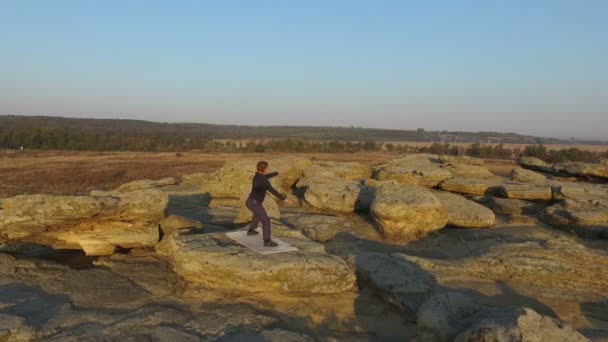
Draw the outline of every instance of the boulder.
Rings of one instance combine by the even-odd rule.
[[[452,177],[452,173],[438,164],[433,164],[429,162],[422,162],[424,163],[412,164],[387,164],[376,167],[374,174],[374,178],[381,181],[394,180],[400,183],[433,187],[443,181]]]
[[[587,342],[591,341],[570,326],[559,320],[549,317],[541,315],[529,308],[518,308],[516,309],[504,310],[489,316],[481,318],[469,328],[458,335],[454,341],[459,342],[490,341],[511,341],[516,342],[520,341],[549,342],[558,341]]]
[[[350,212],[368,209],[373,197],[373,192],[365,186],[358,182],[335,177],[311,178],[307,176],[298,182],[298,186],[304,187],[304,199],[311,205],[316,208],[339,212]]]
[[[522,166],[523,168],[533,170],[549,173],[553,173],[553,165],[549,164],[538,158],[532,157],[522,157],[518,159],[518,164]]]
[[[495,176],[484,166],[468,164],[452,163],[445,163],[444,166],[452,173],[453,177],[470,178],[490,178]]]
[[[188,282],[207,288],[230,292],[249,293],[299,293],[303,294],[324,293],[334,293],[352,290],[357,277],[342,258],[325,253],[323,246],[309,240],[300,233],[278,225],[273,225],[273,235],[298,248],[298,251],[278,254],[261,254],[235,243],[224,234],[203,234],[179,235],[175,233],[157,245],[157,252],[168,258],[173,265],[175,272]]]
[[[528,183],[516,182],[506,183],[502,184],[500,188],[500,192],[504,197],[512,199],[533,200],[543,200],[547,201],[553,199],[552,190],[551,186],[537,186],[533,184]]]
[[[173,231],[181,229],[191,229],[193,228],[198,229],[202,229],[203,227],[202,223],[182,216],[176,215],[169,215],[163,219],[158,223],[164,235],[170,235]]]
[[[358,180],[372,177],[371,176],[373,171],[371,166],[361,164],[354,162],[344,162],[323,161],[319,162],[316,162],[312,168],[306,169],[303,171],[304,176],[309,175],[314,172],[316,172],[320,169],[327,173],[337,177],[352,180]]]
[[[387,240],[398,242],[409,241],[419,239],[425,236],[431,232],[442,228],[448,223],[448,216],[447,211],[439,199],[428,190],[419,186],[408,184],[404,184],[394,185],[386,184],[377,189],[374,200],[371,205],[370,211],[380,230]]]
[[[546,208],[544,218],[551,225],[569,231],[573,232],[580,236],[592,238],[601,238],[608,239],[608,200],[601,199],[577,202],[572,200],[565,200],[565,201]]]
[[[495,194],[498,191],[500,186],[504,181],[498,177],[486,179],[464,178],[458,177],[460,178],[454,178],[444,181],[440,185],[441,190],[465,194],[476,195],[482,196]]]
[[[171,185],[177,184],[176,179],[172,177],[168,177],[158,180],[147,180],[149,179],[142,180],[138,180],[123,184],[116,189],[116,191],[123,192],[138,190],[156,188]]]
[[[110,192],[111,196],[75,196],[29,195],[18,196],[1,200],[0,221],[0,237],[4,240],[27,241],[51,246],[61,249],[83,249],[87,255],[102,255],[111,254],[117,246],[127,248],[153,246],[159,239],[159,222],[164,219],[169,197],[161,191],[152,189],[125,192]]]
[[[552,186],[554,200],[562,200],[569,199],[581,202],[597,199],[603,199],[608,200],[608,185],[604,184],[597,184],[578,182],[555,182]]]
[[[546,178],[545,176],[539,173],[518,167],[514,169],[513,169],[511,173],[511,179],[522,182],[541,181],[545,180]]]
[[[484,165],[484,163],[483,159],[466,156],[457,156],[445,155],[441,155],[437,157],[442,163],[447,164],[458,164],[473,165],[480,166]]]
[[[247,190],[244,191],[239,200],[239,210],[238,215],[234,221],[234,223],[239,224],[249,222],[253,219],[253,214],[246,206],[246,201],[251,191]],[[262,204],[269,218],[280,219],[280,212],[277,203],[273,198],[273,197],[267,194],[265,199]]]
[[[453,226],[473,228],[485,228],[493,226],[495,221],[495,215],[491,210],[479,204],[457,195],[445,192],[435,191],[433,193],[440,201],[447,211],[448,215],[448,224]]]
[[[287,225],[299,229],[305,236],[314,241],[325,243],[335,238],[340,234],[348,234],[368,240],[377,241],[381,240],[381,237],[374,225],[364,218],[358,215],[348,215],[334,216],[308,213],[305,214],[287,214],[283,215],[283,222]]]
[[[557,174],[563,174],[577,176],[582,177],[597,178],[608,179],[608,165],[599,163],[569,162],[565,162],[567,163],[554,164],[554,172]]]
[[[488,204],[494,213],[504,215],[528,215],[536,213],[536,205],[532,202],[517,199],[513,199],[494,197],[488,199]]]

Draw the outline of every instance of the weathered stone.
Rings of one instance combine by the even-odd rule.
[[[537,186],[533,184],[527,183],[517,183],[505,183],[501,185],[500,190],[501,193],[504,197],[512,199],[535,200],[551,200],[553,195],[552,194],[552,188],[549,186]]]
[[[445,192],[436,191],[432,193],[437,197],[448,212],[448,224],[459,227],[480,228],[485,228],[493,226],[495,221],[495,215],[491,210],[479,204],[457,195]]]
[[[314,174],[319,175],[326,174],[341,178],[352,180],[358,180],[372,177],[372,167],[370,166],[354,162],[341,162],[323,161],[321,162],[316,162],[312,168],[306,169],[302,172],[304,176],[310,176]]]
[[[552,185],[554,200],[559,200],[570,199],[578,202],[599,199],[603,199],[608,200],[608,185],[604,184],[595,184],[579,182],[554,182]]]
[[[191,228],[202,229],[203,227],[202,223],[182,216],[176,215],[169,215],[159,222],[160,227],[164,235],[170,235],[173,231],[181,229],[189,229]]]
[[[523,200],[494,197],[490,197],[488,203],[488,204],[493,211],[497,214],[506,215],[524,215],[535,214],[537,209],[535,204],[531,202]]]
[[[552,165],[547,163],[540,159],[533,157],[522,157],[518,159],[518,164],[527,169],[540,171],[542,172],[553,173],[553,167]]]
[[[490,341],[501,341],[524,342],[528,341],[541,342],[566,341],[579,342],[588,342],[590,341],[570,326],[556,319],[549,317],[540,315],[533,310],[528,308],[520,308],[497,312],[490,316],[482,318],[465,331],[459,334],[454,341],[459,342]]]
[[[437,157],[440,161],[446,164],[450,163],[451,164],[460,164],[473,165],[480,166],[484,165],[484,163],[483,159],[466,156],[455,156],[445,155],[441,155]]]
[[[490,178],[495,176],[484,166],[468,164],[452,163],[447,163],[443,165],[452,173],[453,177],[468,178]]]
[[[511,173],[511,178],[516,181],[524,182],[537,181],[542,181],[546,179],[547,178],[543,175],[539,173],[518,167],[518,168],[513,169]]]
[[[169,177],[158,180],[147,180],[149,179],[142,180],[138,180],[123,184],[116,189],[116,191],[122,192],[138,190],[154,188],[177,184],[176,179],[172,177]]]
[[[447,224],[448,218],[447,211],[442,204],[439,199],[428,190],[419,186],[408,184],[404,184],[394,185],[386,184],[377,189],[370,211],[374,219],[378,224],[381,232],[389,241],[409,241],[419,239],[431,232],[442,228]]]
[[[174,234],[157,245],[157,252],[168,257],[177,273],[187,281],[207,288],[227,291],[250,292],[311,293],[333,293],[347,291],[353,288],[355,279],[354,273],[342,259],[325,253],[323,246],[309,240],[298,232],[274,224],[272,233],[300,250],[287,253],[263,255],[234,243],[223,234],[187,235]]]
[[[554,172],[557,174],[565,174],[577,176],[608,179],[608,165],[603,164],[599,163],[598,164],[579,162],[567,162],[567,163],[554,164]]]
[[[377,167],[373,177],[381,181],[391,180],[395,180],[400,183],[427,186],[431,187],[435,186],[441,182],[452,177],[452,173],[448,170],[437,164],[428,163],[412,164],[387,164]]]
[[[363,185],[358,182],[335,177],[315,178],[304,177],[297,185],[305,187],[304,198],[308,203],[317,208],[340,212],[350,212],[368,209],[372,200],[373,192]],[[307,187],[302,185],[307,183]]]
[[[239,224],[249,222],[253,219],[253,213],[246,207],[246,203],[248,196],[249,198],[250,191],[246,190],[241,196],[239,200],[240,202],[239,212],[237,217],[233,222]],[[267,214],[270,218],[280,219],[281,216],[277,202],[268,194],[262,204]]]
[[[490,195],[494,194],[499,190],[500,186],[504,181],[499,178],[480,179],[468,178],[453,178],[442,182],[440,188],[447,191],[465,194],[478,195],[480,196],[485,195]]]
[[[374,225],[358,215],[340,216],[335,216],[312,214],[287,214],[282,216],[286,225],[292,226],[300,230],[307,237],[318,242],[326,242],[333,239],[339,234],[346,233],[369,240],[381,240],[380,235]]]
[[[0,313],[0,340],[10,342],[30,341],[35,340],[35,330],[28,326],[25,318],[19,316]]]
[[[608,200],[598,199],[579,202],[571,200],[567,200],[549,207],[545,211],[545,220],[551,225],[566,230],[571,231],[580,236],[592,238],[601,238],[608,239]]]

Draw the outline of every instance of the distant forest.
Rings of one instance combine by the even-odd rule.
[[[0,148],[14,148],[64,150],[131,151],[183,151],[192,150],[215,151],[219,150],[242,151],[261,150],[267,143],[276,149],[282,144],[281,150],[330,152],[347,151],[374,150],[379,142],[402,141],[430,142],[513,143],[538,144],[566,143],[570,141],[521,135],[512,133],[427,131],[422,128],[414,130],[395,130],[346,127],[270,126],[253,126],[219,125],[192,123],[163,123],[135,120],[109,119],[82,119],[40,116],[20,116],[6,115],[0,117]]]

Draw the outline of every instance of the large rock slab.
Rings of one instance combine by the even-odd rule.
[[[457,195],[445,192],[435,191],[433,193],[441,202],[448,212],[448,224],[453,226],[473,228],[485,228],[493,226],[495,221],[495,215],[491,210],[479,204]]]
[[[307,176],[298,181],[297,186],[304,189],[304,199],[311,205],[316,208],[339,212],[352,212],[361,210],[365,210],[369,208],[373,197],[373,191],[359,182],[331,176],[319,178]]]
[[[543,160],[533,157],[522,157],[518,159],[518,164],[527,169],[539,171],[549,173],[553,173],[553,165],[545,162]]]
[[[283,214],[283,222],[300,230],[307,237],[318,242],[324,243],[333,239],[338,235],[346,233],[368,240],[381,240],[381,236],[373,224],[359,215],[348,215],[334,216],[309,213],[301,214],[288,214]]]
[[[408,184],[395,185],[387,184],[380,187],[376,190],[375,197],[371,205],[370,212],[378,225],[382,234],[390,241],[399,242],[417,240],[427,235],[431,232],[442,228],[448,223],[448,215],[447,211],[439,199],[428,190],[419,186]]]
[[[541,181],[545,180],[546,178],[545,176],[539,173],[525,169],[523,168],[519,167],[514,169],[513,169],[511,173],[511,178],[516,181],[524,182]]]
[[[552,186],[538,186],[533,184],[520,182],[513,182],[511,183],[506,183],[502,184],[500,188],[500,192],[504,197],[512,199],[533,200],[539,200],[548,201],[553,198]]]
[[[441,182],[452,177],[452,173],[447,169],[442,167],[437,164],[425,163],[421,163],[419,164],[388,164],[377,167],[374,174],[375,178],[381,181],[394,180],[400,183],[433,187],[437,185]]]
[[[488,168],[484,166],[467,164],[453,163],[445,163],[444,166],[452,173],[453,177],[472,178],[490,178],[495,176],[491,173]]]
[[[190,283],[207,288],[233,292],[256,293],[334,293],[348,291],[354,287],[355,275],[343,259],[325,253],[323,246],[309,240],[298,232],[274,225],[273,234],[299,249],[298,251],[276,254],[261,255],[232,241],[223,234],[201,234],[183,235],[173,234],[157,245],[157,252],[167,257],[173,265],[175,272]]]
[[[565,163],[555,164],[553,168],[555,174],[564,174],[582,177],[597,178],[608,179],[608,165],[600,163],[594,164],[596,163],[572,162]]]
[[[314,174],[320,174],[318,175],[327,174],[337,177],[352,180],[358,180],[372,177],[373,170],[371,166],[361,164],[354,162],[343,162],[321,161],[319,162],[315,162],[314,166],[303,171],[304,176],[310,176]]]
[[[24,195],[0,200],[0,239],[8,241],[25,241],[48,245],[62,249],[82,249],[89,255],[102,255],[111,254],[117,246],[127,248],[153,246],[159,239],[159,222],[164,218],[169,196],[158,190],[138,190],[126,192],[112,192],[98,197],[84,196]]]
[[[492,341],[529,341],[547,342],[560,341],[587,342],[591,341],[570,326],[559,320],[539,314],[533,310],[528,308],[519,308],[495,313],[491,316],[482,318],[475,323],[468,329],[459,334],[454,341],[459,342]]]
[[[498,192],[501,185],[504,181],[503,179],[496,177],[487,179],[469,178],[464,178],[460,177],[458,178],[454,178],[444,181],[439,185],[442,190],[464,194],[476,195],[481,196],[494,194]]]
[[[199,186],[200,191],[207,193],[213,197],[224,198],[233,198],[238,199],[244,191],[251,189],[252,179],[256,172],[256,166],[259,159],[235,159],[227,161],[219,170],[209,174],[196,174],[183,177],[182,183],[187,184],[191,184]],[[269,166],[268,172],[279,172],[279,176],[273,177],[270,181],[273,186],[278,190],[284,192],[289,192],[291,186],[301,177],[304,169],[312,166],[312,161],[306,158],[290,157],[268,159]]]
[[[123,184],[116,189],[116,191],[122,192],[138,190],[156,188],[177,184],[176,178],[172,177],[168,177],[157,180],[152,180],[146,179],[142,180],[138,180]]]
[[[583,237],[608,239],[608,200],[601,199],[577,202],[572,200],[566,200],[562,203],[558,203],[545,209],[545,220],[551,225],[574,233]]]
[[[473,157],[465,156],[455,156],[446,155],[442,155],[438,156],[439,161],[440,161],[445,164],[460,164],[480,166],[484,165],[484,163],[483,159]]]

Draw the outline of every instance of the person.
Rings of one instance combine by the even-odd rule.
[[[287,197],[286,195],[279,192],[273,188],[269,181],[269,179],[278,175],[278,172],[266,173],[269,164],[265,161],[259,161],[256,166],[257,171],[252,180],[252,189],[246,201],[246,206],[253,214],[253,219],[248,230],[247,235],[258,235],[259,233],[256,229],[259,223],[262,222],[263,238],[263,243],[264,247],[276,247],[278,244],[271,239],[271,233],[270,220],[262,204],[265,198],[267,190],[282,201],[286,201]]]

